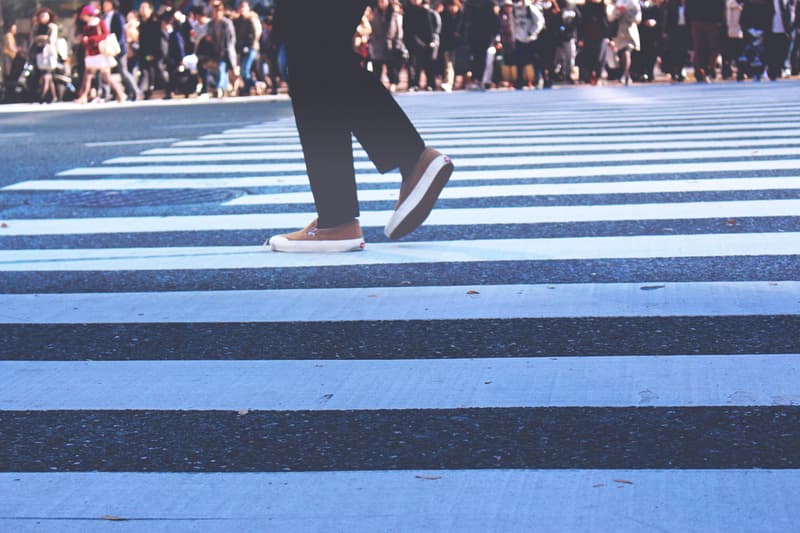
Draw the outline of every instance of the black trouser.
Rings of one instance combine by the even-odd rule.
[[[139,84],[140,92],[144,92],[145,98],[149,98],[153,90],[158,87],[166,88],[169,86],[168,75],[165,62],[161,60],[151,59],[144,57],[140,61],[141,78]]]
[[[420,88],[420,82],[422,71],[426,76],[426,87],[435,87],[435,82],[434,65],[430,48],[419,47],[408,45],[409,54],[408,69],[408,79],[409,89],[414,88]]]
[[[738,38],[726,37],[722,44],[724,44],[722,56],[723,60],[723,78],[728,78],[732,76],[734,67],[736,67],[737,73],[737,78],[741,79],[744,74],[745,67],[739,64],[740,57],[742,56],[743,46],[743,38]]]
[[[583,82],[588,83],[595,79],[599,79],[602,71],[602,62],[600,58],[600,54],[602,49],[602,40],[595,40],[585,39],[579,57],[580,78]]]
[[[692,21],[691,28],[692,41],[695,53],[694,57],[695,75],[699,82],[707,76],[713,79],[716,77],[715,67],[717,55],[719,54],[721,35],[721,25],[718,23],[714,23],[699,21]]]
[[[765,33],[765,39],[767,72],[770,79],[773,80],[781,78],[784,66],[789,53],[790,39],[785,33]]]
[[[390,84],[398,85],[399,81],[399,70],[396,59],[387,58],[383,60],[372,59],[373,74],[379,79],[381,79],[384,64],[386,67],[387,77]],[[387,55],[393,53],[387,51]]]
[[[534,78],[540,75],[541,68],[538,53],[538,41],[527,42],[515,41],[515,62],[517,70],[515,84],[515,88],[520,89],[524,86],[524,71],[526,65],[532,65],[534,72]]]
[[[291,97],[298,131],[303,148],[308,175],[318,214],[320,227],[330,227],[349,221],[359,215],[353,160],[352,134],[357,138],[379,171],[383,173],[396,168],[412,166],[424,148],[424,143],[414,127],[388,91],[374,75],[360,67],[360,57],[352,51],[352,37],[365,9],[368,0],[285,0],[280,3],[276,23],[283,26],[282,34],[287,36],[287,46]]]
[[[690,47],[690,34],[687,26],[678,26],[669,36],[668,44],[670,72],[673,78],[678,78],[682,76],[682,72],[685,65]]]

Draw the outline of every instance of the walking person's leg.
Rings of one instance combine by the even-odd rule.
[[[696,81],[702,81],[702,77],[704,76],[701,57],[702,53],[703,43],[704,36],[699,22],[693,20],[690,24],[691,37],[693,53],[693,63]]]
[[[712,79],[716,79],[717,61],[720,54],[721,44],[721,33],[722,29],[720,24],[708,23],[706,33],[708,54],[707,59],[707,67],[706,71],[708,76]]]
[[[242,63],[241,76],[243,80],[243,84],[244,92],[249,95],[255,84],[253,77],[253,66],[257,57],[257,51],[252,49],[251,48],[245,56]]]
[[[127,56],[124,54],[120,54],[117,58],[119,65],[121,78],[127,94],[130,99],[138,99],[138,92],[139,92],[132,74],[131,73],[128,68]]]
[[[97,71],[86,68],[84,72],[81,89],[76,99],[76,103],[86,103],[91,84]]]
[[[452,170],[452,165],[445,156],[426,148],[417,131],[380,81],[360,66],[359,59],[351,50],[350,41],[366,4],[365,0],[348,0],[346,5],[319,0],[292,0],[286,4],[284,12],[290,68],[290,92],[318,218],[304,230],[271,238],[270,245],[276,251],[349,251],[363,248],[363,238],[357,219],[359,213],[354,172],[351,134],[355,134],[381,173],[400,167],[403,179],[398,206],[385,232],[391,237],[398,238],[416,228],[427,216]],[[327,50],[325,60],[320,62],[319,49]],[[302,14],[315,13],[313,20]]]
[[[789,50],[789,42],[784,34],[767,33],[765,38],[767,61],[767,71],[769,79],[774,81],[781,78],[786,60]]]
[[[152,87],[154,83],[154,77],[152,73],[152,67],[151,62],[143,58],[140,64],[141,77],[139,83],[139,93],[142,94],[145,100],[149,99],[152,94]]]
[[[119,83],[112,77],[110,69],[102,69],[100,72],[103,79],[112,89],[116,96],[117,101],[121,103],[125,101],[125,95],[123,90]]]
[[[524,75],[525,65],[529,63],[529,52],[525,43],[517,41],[515,45],[516,54],[515,58],[516,74],[516,79],[514,85],[515,89],[521,90],[524,85]]]
[[[228,73],[227,64],[225,60],[220,60],[218,66],[218,70],[216,80],[216,92],[218,97],[224,97],[228,91],[229,85],[229,80]]]

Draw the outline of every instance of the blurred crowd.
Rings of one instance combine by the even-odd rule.
[[[394,91],[512,88],[551,88],[553,84],[650,82],[658,78],[682,83],[689,76],[698,82],[728,79],[775,80],[800,73],[800,19],[796,0],[376,0],[369,2],[352,42],[359,60]],[[5,27],[2,60],[4,94],[41,102],[72,100],[80,102],[199,96],[219,98],[285,92],[290,76],[285,47],[272,28],[281,22],[274,5],[252,7],[247,0],[221,0],[182,2],[181,9],[164,0],[156,7],[146,0],[124,13],[117,0],[90,1],[78,10],[67,35],[53,12],[45,7],[34,12],[30,33],[23,42],[14,23]]]

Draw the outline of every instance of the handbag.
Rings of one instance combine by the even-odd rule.
[[[98,46],[101,53],[102,54],[108,57],[115,57],[121,54],[121,47],[115,33],[109,33],[109,35],[103,40],[99,42]]]
[[[36,56],[36,65],[39,70],[46,71],[53,71],[58,65],[58,56],[54,47],[50,44],[46,44]]]

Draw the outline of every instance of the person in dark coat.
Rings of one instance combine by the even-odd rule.
[[[441,35],[441,44],[440,48],[444,66],[444,80],[441,87],[446,91],[451,91],[455,85],[456,67],[455,69],[456,51],[463,48],[464,42],[462,33],[463,25],[463,6],[461,0],[445,0],[443,3],[443,9],[441,13],[442,28]]]
[[[783,68],[788,56],[792,38],[797,32],[799,22],[796,16],[797,5],[795,0],[775,0],[771,4],[771,12],[772,18],[770,26],[765,33],[765,41],[767,72],[769,79],[773,81],[782,78]]]
[[[664,17],[663,8],[653,0],[643,0],[642,5],[642,22],[639,26],[640,42],[641,50],[633,54],[633,78],[638,81],[652,82],[654,78],[654,70],[661,45],[661,39],[663,32],[663,21]]]
[[[492,0],[469,0],[465,3],[463,19],[464,28],[462,33],[469,48],[470,58],[470,67],[473,83],[473,88],[478,88],[483,77],[486,64],[487,50],[494,42],[499,30],[499,10]]]
[[[546,0],[538,4],[541,8],[545,20],[544,29],[539,35],[538,41],[539,57],[539,62],[537,76],[540,76],[539,85],[544,88],[552,88],[553,79],[553,75],[555,68],[555,55],[560,39],[561,11],[558,3],[554,0]]]
[[[420,74],[424,71],[428,73],[431,69],[434,40],[433,29],[428,11],[422,4],[422,0],[411,0],[403,13],[403,33],[405,45],[409,53],[408,68],[408,80],[409,90],[414,91],[420,89]],[[428,80],[429,86],[432,80]]]
[[[306,167],[318,215],[305,229],[271,237],[267,243],[274,252],[341,252],[362,250],[365,244],[358,218],[359,212],[354,169],[352,136],[357,138],[378,170],[383,173],[399,168],[402,179],[397,205],[384,230],[389,239],[398,239],[414,230],[427,218],[440,192],[449,179],[453,166],[449,158],[426,146],[416,129],[384,85],[361,65],[361,57],[353,51],[352,38],[366,8],[371,3],[367,0],[278,0],[273,32],[277,42],[285,43],[288,56],[289,88],[296,123],[304,154]]]
[[[179,91],[181,82],[184,77],[185,68],[183,62],[183,58],[187,55],[186,52],[184,36],[180,29],[180,21],[175,19],[171,12],[167,12],[162,15],[162,33],[167,36],[167,49],[165,57],[165,61],[169,75],[167,91],[165,96],[165,100],[171,98],[173,93]]]
[[[690,25],[692,42],[694,50],[694,57],[695,77],[698,82],[705,82],[716,78],[716,61],[720,51],[722,26],[725,14],[725,0],[685,0],[686,16]]]
[[[606,7],[602,0],[589,0],[581,8],[581,18],[578,30],[578,44],[579,54],[577,59],[580,80],[585,83],[595,83],[599,80],[602,69],[601,53],[603,49],[603,44],[609,33]]]
[[[686,0],[669,0],[665,10],[663,30],[663,39],[665,51],[665,70],[671,74],[672,80],[682,82],[685,78],[683,72],[691,46],[690,27],[686,12]]]
[[[168,84],[164,58],[163,38],[161,28],[161,23],[154,11],[149,1],[143,1],[140,6],[139,13],[140,17],[139,36],[139,65],[141,73],[139,88],[145,99],[149,99],[156,88],[161,87],[166,88]]]

